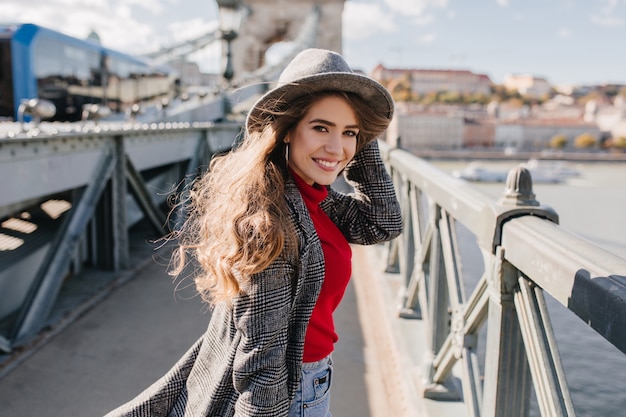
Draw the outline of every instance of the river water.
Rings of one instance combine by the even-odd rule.
[[[599,335],[563,306],[545,294],[558,346],[577,417],[609,417],[626,416],[626,356]],[[538,201],[555,209],[559,216],[559,224],[566,229],[625,259],[626,255],[626,163],[573,163],[568,165],[579,170],[580,176],[568,178],[563,184],[534,184],[533,189]],[[495,200],[501,197],[504,191],[504,183],[473,183],[469,183]],[[429,161],[446,172],[463,169],[468,162],[446,161]],[[520,162],[484,162],[485,167],[498,170],[513,168]],[[539,415],[535,408],[530,414]]]

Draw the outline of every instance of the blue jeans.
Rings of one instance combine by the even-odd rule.
[[[330,391],[332,379],[332,360],[330,355],[318,362],[302,363],[301,380],[296,392],[289,411],[289,417],[332,417],[330,410]]]

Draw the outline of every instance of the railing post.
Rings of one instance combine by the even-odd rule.
[[[424,397],[432,399],[458,399],[459,395],[455,387],[449,384],[449,377],[444,381],[437,381],[433,378],[436,370],[435,357],[440,351],[450,331],[451,323],[450,296],[449,296],[447,275],[443,253],[441,231],[441,223],[447,219],[442,219],[441,208],[437,206],[433,208],[434,212],[431,221],[437,225],[430,238],[430,252],[428,258],[427,270],[425,272],[425,285],[419,290],[427,292],[428,308],[426,324],[427,334],[427,352],[425,356],[423,365],[425,380],[425,386]]]
[[[386,264],[386,273],[400,273],[406,265],[406,252],[407,238],[405,235],[409,229],[410,217],[408,190],[406,189],[407,183],[400,173],[390,168],[391,174],[395,187],[397,197],[401,205],[401,209],[403,214],[403,225],[404,231],[402,236],[389,242]],[[381,145],[381,152],[387,147]]]
[[[518,307],[515,303],[516,294],[520,291],[518,280],[520,272],[505,260],[505,249],[500,244],[502,229],[505,222],[513,218],[533,214],[558,223],[558,217],[552,209],[539,204],[532,189],[532,178],[530,172],[521,165],[510,171],[507,177],[504,195],[498,202],[500,212],[496,220],[493,245],[495,258],[488,280],[490,292],[486,354],[484,393],[482,415],[490,417],[502,416],[527,417],[529,413],[532,382],[527,349],[538,349],[534,346],[527,346],[528,340],[524,340]]]
[[[553,209],[547,206],[543,206],[536,200],[533,191],[531,173],[523,166],[521,165],[510,170],[507,177],[504,194],[498,201],[496,223],[494,226],[494,234],[492,244],[493,254],[500,243],[503,224],[511,218],[527,215],[535,215],[549,220],[558,224],[558,215]]]
[[[531,391],[531,378],[523,340],[515,308],[513,295],[517,284],[517,271],[504,260],[504,251],[503,247],[497,247],[492,269],[488,276],[489,291],[488,328],[486,344],[486,354],[483,393],[482,417],[498,417],[502,416],[519,417],[525,417],[529,415],[529,410]]]
[[[94,245],[94,263],[101,269],[117,271],[126,268],[129,262],[129,247],[126,214],[126,195],[127,191],[126,176],[126,159],[123,135],[117,135],[112,138],[113,151],[115,155],[115,165],[110,180],[106,185],[99,199],[96,209],[94,221],[95,225],[94,229],[95,237],[92,241]]]
[[[116,270],[126,269],[129,265],[129,240],[127,223],[126,202],[127,189],[126,172],[125,140],[121,134],[114,137],[115,142],[116,164],[111,181],[113,199],[112,204],[113,223],[112,228],[114,246],[113,249],[113,269]]]
[[[415,240],[420,238],[414,232],[414,226],[417,219],[414,218],[411,208],[411,184],[406,180],[403,192],[402,209],[405,214],[404,219],[403,232],[399,239],[402,239],[399,261],[400,265],[399,271],[403,278],[403,287],[406,291],[403,295],[402,308],[400,312],[400,316],[406,318],[416,318],[416,313],[419,309],[416,299],[412,301],[406,301],[413,296],[410,286],[415,269],[415,255],[416,247]]]

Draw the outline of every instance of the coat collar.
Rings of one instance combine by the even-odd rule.
[[[305,204],[302,196],[293,177],[289,174],[287,174],[285,180],[285,196],[287,204],[290,210],[291,216],[300,239],[301,251],[307,247],[311,243],[319,239],[308,210]]]

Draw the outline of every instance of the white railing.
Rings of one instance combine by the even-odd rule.
[[[504,196],[495,203],[463,181],[452,177],[406,151],[383,147],[403,209],[405,227],[403,235],[389,246],[388,271],[400,273],[405,284],[400,317],[422,320],[427,333],[423,396],[432,399],[463,399],[469,417],[529,416],[533,388],[541,416],[571,416],[575,414],[543,295],[545,291],[583,320],[623,353],[626,349],[626,261],[583,240],[559,226],[557,214],[550,208],[539,204],[533,193],[531,174],[521,166],[509,172]],[[465,295],[466,278],[461,260],[463,251],[458,238],[460,228],[476,237],[471,243],[481,250],[484,272],[470,295]],[[487,325],[484,359],[477,354],[479,331]],[[461,367],[461,393],[457,389],[452,369]]]

